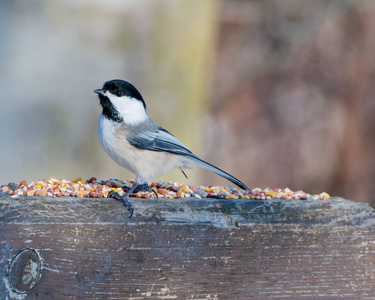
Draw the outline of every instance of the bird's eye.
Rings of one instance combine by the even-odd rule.
[[[124,95],[123,94],[121,90],[118,90],[115,92],[116,96],[120,97]]]

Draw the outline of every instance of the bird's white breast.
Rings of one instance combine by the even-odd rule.
[[[105,151],[115,162],[121,166],[126,168],[134,173],[135,170],[133,169],[131,155],[133,146],[128,143],[125,132],[120,132],[121,128],[121,124],[115,122],[108,119],[101,113],[98,124],[98,137],[101,145]]]

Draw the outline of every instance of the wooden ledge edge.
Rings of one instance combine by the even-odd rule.
[[[257,224],[270,225],[281,225],[290,224],[306,226],[316,225],[337,226],[375,226],[375,211],[368,204],[358,203],[337,197],[326,200],[284,200],[280,199],[264,200],[235,199],[231,200],[183,198],[177,199],[147,199],[131,198],[135,211],[133,218],[129,219],[127,210],[117,200],[105,198],[41,197],[28,197],[12,198],[8,196],[0,196],[0,224],[51,223],[51,224],[76,223],[126,224],[135,225],[145,222],[154,222],[172,225],[211,225],[217,227],[226,228],[248,226]]]

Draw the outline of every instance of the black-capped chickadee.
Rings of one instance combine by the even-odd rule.
[[[134,209],[132,204],[128,200],[129,195],[140,185],[145,184],[150,180],[171,172],[175,169],[179,169],[185,174],[182,169],[187,167],[191,164],[197,165],[221,176],[234,183],[242,189],[249,190],[247,186],[233,176],[218,168],[202,160],[194,154],[176,138],[166,130],[158,125],[149,118],[146,112],[146,104],[138,90],[131,83],[118,79],[105,82],[103,89],[96,89],[94,92],[98,94],[103,110],[99,118],[98,127],[98,136],[100,143],[108,155],[119,165],[129,170],[137,176],[136,181],[130,189],[122,196],[112,191],[111,194],[129,210],[131,218]]]

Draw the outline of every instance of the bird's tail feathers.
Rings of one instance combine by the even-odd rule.
[[[246,185],[239,180],[228,173],[208,163],[196,156],[189,156],[191,163],[192,163],[201,167],[222,177],[230,181],[242,189],[246,190],[250,190]]]

